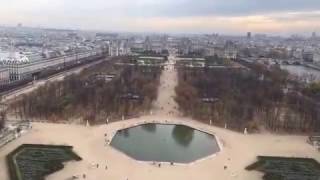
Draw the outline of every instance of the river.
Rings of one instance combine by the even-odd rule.
[[[320,71],[310,68],[304,66],[294,65],[281,65],[281,69],[287,70],[290,74],[295,75],[301,78],[302,78],[302,80],[315,81],[319,81],[320,79]]]

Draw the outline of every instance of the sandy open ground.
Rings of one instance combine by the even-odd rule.
[[[174,88],[176,84],[176,73],[172,69],[164,72],[161,78],[161,85],[159,89],[159,99],[154,103],[155,108],[154,113],[151,115],[129,120],[117,122],[111,124],[91,127],[87,127],[78,125],[38,123],[33,123],[33,127],[31,131],[0,149],[0,180],[9,180],[5,159],[5,156],[20,145],[26,143],[62,145],[70,145],[74,147],[74,151],[84,159],[78,162],[69,162],[64,169],[49,176],[47,179],[52,180],[64,180],[69,178],[73,175],[79,175],[86,174],[86,179],[93,180],[101,180],[105,179],[114,180],[151,180],[162,180],[166,179],[179,180],[227,180],[231,179],[248,180],[261,180],[262,174],[254,171],[250,172],[243,169],[255,161],[258,155],[306,157],[316,158],[320,162],[320,153],[310,145],[306,143],[306,136],[293,136],[266,134],[246,135],[228,130],[200,123],[191,119],[183,117],[179,117],[178,113],[174,108],[176,105],[171,97],[174,96]],[[223,146],[221,151],[214,157],[209,157],[198,162],[185,165],[175,165],[163,164],[160,168],[147,162],[142,163],[134,160],[106,144],[106,139],[110,140],[117,130],[132,126],[141,123],[154,121],[165,123],[182,123],[195,128],[211,132],[215,134]],[[98,163],[99,169],[93,166]],[[224,166],[229,166],[225,171]]]
[[[66,179],[72,176],[85,173],[90,180],[111,179],[118,180],[124,180],[128,177],[131,180],[151,179],[155,180],[172,179],[194,180],[198,179],[205,180],[210,180],[214,179],[225,180],[232,179],[251,180],[261,179],[262,174],[255,172],[247,172],[243,168],[255,161],[257,155],[293,156],[296,157],[312,157],[320,161],[320,155],[314,148],[306,143],[306,137],[302,136],[282,136],[269,134],[245,135],[227,130],[199,123],[186,118],[146,116],[146,117],[94,127],[87,127],[75,125],[53,124],[45,124],[37,123],[33,124],[33,129],[22,137],[4,147],[0,151],[0,177],[4,180],[8,180],[8,177],[5,160],[6,155],[21,144],[26,143],[54,144],[59,145],[63,144],[74,146],[74,151],[84,159],[79,162],[71,162],[67,164],[66,168],[48,177],[49,180],[61,180]],[[134,160],[119,152],[108,145],[106,147],[104,134],[107,133],[109,140],[117,129],[121,129],[138,123],[142,123],[146,121],[151,122],[155,120],[159,121],[168,120],[172,123],[186,123],[190,126],[214,132],[223,145],[222,151],[215,156],[192,164],[180,166],[163,165],[159,168],[149,163],[142,163]],[[93,168],[92,164],[99,163],[99,168]],[[228,170],[223,170],[224,165],[228,166]],[[105,171],[105,165],[109,167]]]

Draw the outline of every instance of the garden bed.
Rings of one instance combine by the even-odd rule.
[[[308,158],[297,158],[277,157],[273,157],[259,156],[257,162],[247,167],[246,166],[246,170],[256,170],[265,173],[264,178],[266,180],[318,180],[320,176],[320,164],[316,160]]]
[[[7,162],[11,180],[44,180],[46,176],[52,173],[60,170],[64,168],[63,163],[69,161],[75,160],[79,161],[83,159],[72,151],[72,146],[65,146],[43,145],[25,144],[20,146],[11,153],[7,155]]]

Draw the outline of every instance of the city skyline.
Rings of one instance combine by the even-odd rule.
[[[267,33],[280,35],[299,34],[310,34],[315,31],[320,31],[320,2],[316,0],[308,0],[304,1],[296,0],[284,0],[280,1],[272,0],[265,2],[258,2],[246,0],[239,0],[235,2],[219,0],[202,0],[198,1],[184,0],[173,1],[165,0],[160,2],[149,0],[139,0],[135,1],[121,0],[114,2],[108,2],[100,0],[95,0],[91,1],[81,0],[76,2],[68,0],[32,0],[24,1],[12,0],[11,2],[3,1],[0,10],[0,25],[6,25],[13,26],[21,23],[26,26],[37,27],[45,27],[90,30],[131,32],[179,33],[203,33],[242,34],[249,31],[257,33]]]

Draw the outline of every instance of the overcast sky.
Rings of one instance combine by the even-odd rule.
[[[238,34],[247,32],[284,34],[293,33],[310,33],[314,31],[320,32],[320,0],[0,0],[0,24],[5,25],[14,25],[21,23],[26,26],[82,29],[97,30],[135,32],[156,32],[179,33],[213,33]]]

